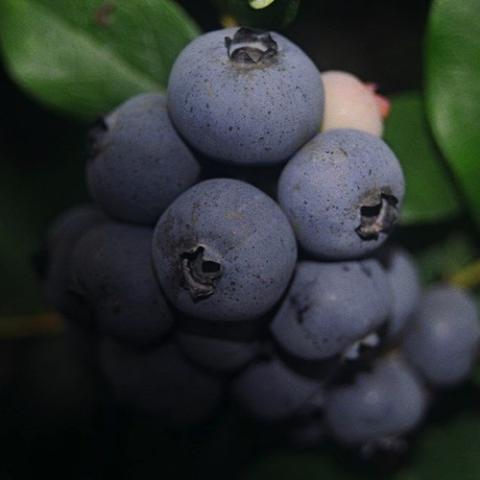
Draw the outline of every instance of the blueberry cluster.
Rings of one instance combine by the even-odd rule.
[[[130,99],[95,124],[90,133],[87,183],[95,204],[70,209],[51,226],[46,242],[48,258],[42,281],[47,299],[68,319],[96,333],[101,367],[120,403],[161,418],[168,425],[190,424],[206,420],[225,402],[259,422],[283,425],[293,441],[315,443],[326,433],[341,443],[366,448],[393,447],[423,420],[432,388],[456,385],[470,374],[480,340],[480,329],[474,305],[467,294],[446,284],[422,292],[413,259],[403,249],[384,245],[400,214],[405,186],[399,161],[380,137],[388,105],[369,87],[344,72],[321,73],[297,46],[277,33],[240,28],[210,32],[197,38],[181,52],[171,72],[167,96],[150,92]]]

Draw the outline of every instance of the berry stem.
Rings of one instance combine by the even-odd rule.
[[[210,261],[204,258],[204,247],[198,246],[191,251],[184,252],[181,257],[182,268],[185,286],[189,291],[194,301],[198,301],[211,295],[215,292],[216,281],[222,276],[222,265],[214,261]]]
[[[0,317],[0,339],[6,339],[23,338],[37,336],[52,336],[61,334],[64,329],[63,319],[59,314],[52,312],[45,312],[47,313],[21,315],[8,317]]]
[[[228,14],[221,15],[220,22],[223,28],[231,28],[239,26],[239,25],[237,21],[232,15]]]
[[[452,275],[449,279],[449,283],[461,288],[472,289],[480,286],[480,259],[479,259],[462,269]]]

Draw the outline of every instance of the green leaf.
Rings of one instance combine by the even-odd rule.
[[[90,120],[108,111],[132,95],[145,91],[162,90],[166,86],[170,69],[180,50],[199,33],[197,27],[176,4],[168,0],[131,0],[119,2],[100,0],[1,0],[0,5],[0,37],[3,54],[12,77],[29,93],[50,107],[81,119]]]
[[[215,3],[222,13],[232,16],[240,25],[268,29],[280,29],[284,28],[294,20],[298,12],[300,4],[300,0],[236,0],[216,0]]]
[[[432,6],[428,25],[426,41],[426,98],[429,117],[435,137],[441,149],[456,175],[467,199],[476,224],[480,227],[480,177],[479,173],[480,141],[479,127],[480,117],[480,12],[478,0],[435,0]]]
[[[431,222],[447,219],[459,213],[460,205],[454,185],[430,133],[424,112],[422,98],[420,92],[406,92],[393,97],[392,102],[392,111],[386,123],[385,138],[400,160],[406,177],[406,196],[401,219],[404,224],[422,223]]]

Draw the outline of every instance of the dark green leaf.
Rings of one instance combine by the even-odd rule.
[[[451,480],[457,478],[463,480],[478,480],[480,476],[480,419],[472,410],[460,412],[465,406],[457,405],[451,415],[439,424],[422,426],[417,440],[412,445],[412,459],[399,465],[389,473],[385,472],[380,464],[374,461],[363,463],[361,470],[358,463],[353,463],[351,458],[341,458],[343,454],[333,455],[333,447],[323,452],[321,447],[316,451],[302,453],[278,452],[264,457],[254,465],[243,478],[247,480],[316,480],[320,479],[337,480],[352,480],[380,478],[387,480]],[[476,394],[470,390],[460,392],[460,396]],[[464,398],[460,398],[458,403],[474,403]]]
[[[162,90],[166,85],[171,66],[179,51],[198,34],[197,27],[176,4],[168,0],[131,0],[119,2],[99,0],[1,0],[0,5],[0,38],[4,57],[13,78],[29,93],[50,107],[67,113],[78,118],[90,120],[114,107],[127,98],[142,91]]]
[[[297,15],[300,4],[300,0],[277,0],[262,9],[254,8],[250,5],[251,1],[247,0],[216,0],[215,2],[223,14],[227,14],[231,16],[241,25],[269,29],[281,29],[285,27],[293,21]]]
[[[439,145],[455,173],[469,201],[471,211],[478,226],[480,226],[480,171],[479,167],[480,151],[480,136],[479,132],[480,116],[480,11],[478,0],[437,0],[433,3],[429,21],[426,46],[426,93],[428,113],[434,134]]]
[[[468,265],[476,259],[478,252],[474,240],[464,232],[460,231],[451,231],[447,237],[436,243],[420,251],[416,254],[419,269],[424,283],[429,284],[433,282],[446,279]]]
[[[385,138],[400,160],[406,177],[406,196],[402,216],[402,223],[408,224],[439,221],[451,217],[459,212],[460,206],[453,183],[430,133],[424,111],[421,95],[417,92],[406,92],[392,98],[392,111],[386,123]]]
[[[60,138],[57,145],[58,157],[37,165],[27,165],[19,159],[9,159],[1,151],[0,175],[0,316],[32,313],[45,310],[41,297],[39,285],[33,268],[32,255],[38,250],[46,227],[52,218],[68,206],[84,200],[83,173],[84,166],[79,157],[80,146],[83,142],[83,136],[79,133],[72,143],[72,138]]]
[[[357,480],[364,477],[357,476],[357,475],[343,470],[341,465],[330,455],[317,451],[318,452],[300,453],[294,453],[288,452],[276,453],[265,457],[260,461],[254,465],[250,472],[243,478],[246,480],[315,480],[321,479],[336,480]]]
[[[478,361],[477,363],[473,373],[472,379],[473,383],[478,387],[476,388],[480,387],[480,366]],[[480,286],[476,288],[474,292],[470,292],[474,295],[475,302],[477,307],[477,312],[480,319]]]
[[[7,169],[4,159],[1,164],[0,179],[0,228],[2,232],[0,236],[0,316],[15,313],[23,313],[37,311],[41,301],[39,290],[30,260],[39,239],[38,232],[35,231],[35,226],[32,222],[32,215],[28,215],[30,196],[22,194],[26,188],[22,181],[22,174],[11,168]]]
[[[445,424],[433,427],[422,435],[416,447],[410,467],[400,472],[393,478],[397,480],[451,480],[455,478],[463,480],[478,480],[480,476],[480,420],[478,415],[466,412],[457,416]]]

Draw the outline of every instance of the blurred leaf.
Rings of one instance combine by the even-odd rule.
[[[234,18],[239,25],[246,26],[269,29],[280,29],[284,28],[294,20],[298,12],[300,4],[300,0],[278,0],[268,2],[264,0],[252,2],[251,0],[213,0],[223,15],[228,15]],[[251,6],[253,2],[257,6]]]
[[[441,149],[456,174],[468,200],[476,223],[480,227],[480,173],[479,169],[480,147],[480,136],[479,132],[480,116],[480,6],[478,0],[437,0],[432,4],[426,39],[426,93],[428,113],[434,134]]]
[[[42,301],[39,284],[33,269],[32,255],[38,250],[46,227],[53,217],[58,214],[67,206],[83,201],[86,197],[82,181],[84,165],[79,159],[80,146],[83,142],[83,135],[79,135],[76,142],[68,135],[57,143],[58,157],[33,165],[26,165],[19,159],[7,158],[5,154],[1,154],[0,170],[0,316],[7,317],[19,314],[26,314],[45,311],[45,306]]]
[[[480,386],[480,367],[477,365],[472,375],[472,381],[477,387]],[[477,308],[479,308],[480,310],[480,299],[477,298]]]
[[[290,452],[286,453],[276,453],[266,456],[253,466],[247,475],[243,476],[241,480],[316,480],[320,479],[333,480],[357,480],[361,478],[357,475],[343,470],[341,464],[337,463],[335,458],[330,455],[318,451],[316,452],[294,453]]]
[[[13,169],[6,169],[6,163],[3,158],[0,167],[0,229],[2,233],[0,237],[0,315],[20,312],[25,313],[33,311],[38,311],[41,300],[37,281],[30,262],[31,256],[38,245],[34,245],[39,239],[35,231],[35,225],[32,221],[32,213],[28,214],[31,196],[23,194],[28,187],[23,183],[21,175],[16,176]]]
[[[478,259],[468,265],[464,268],[456,272],[450,277],[450,281],[452,284],[462,288],[469,289],[474,289],[480,287],[480,260]]]
[[[176,4],[168,0],[130,0],[126,1],[86,0],[0,0],[0,37],[3,53],[9,70],[14,79],[28,92],[46,105],[81,119],[91,120],[100,114],[107,112],[127,98],[142,91],[161,90],[166,86],[171,66],[180,50],[198,34],[197,27]]]
[[[382,466],[374,462],[362,464],[362,467],[341,455],[331,454],[336,451],[330,447],[327,451],[320,450],[301,453],[275,453],[264,457],[250,468],[247,474],[242,476],[242,480],[316,480],[320,479],[337,480],[353,480],[379,478],[391,480],[450,480],[454,479],[469,480],[478,480],[480,476],[480,418],[474,412],[470,411],[459,414],[454,412],[456,417],[445,420],[439,425],[424,425],[417,441],[412,444],[412,460],[387,473]]]
[[[459,213],[460,206],[454,186],[437,148],[430,133],[424,111],[420,92],[406,92],[392,98],[392,111],[386,123],[385,138],[400,160],[406,177],[406,196],[402,213],[402,223],[407,224],[440,221]]]
[[[414,456],[410,467],[393,476],[395,480],[451,480],[455,478],[460,480],[478,480],[480,476],[480,418],[471,412],[462,414],[445,424],[430,428],[423,434],[415,447]]]
[[[429,284],[433,282],[446,279],[475,260],[478,254],[475,242],[467,233],[460,231],[452,231],[446,238],[424,249],[416,254],[417,263],[422,279],[425,284]]]
[[[472,382],[478,387],[476,388],[480,387],[480,364],[477,360],[477,363],[472,376]],[[473,293],[477,308],[477,312],[480,319],[480,288],[477,287]]]

